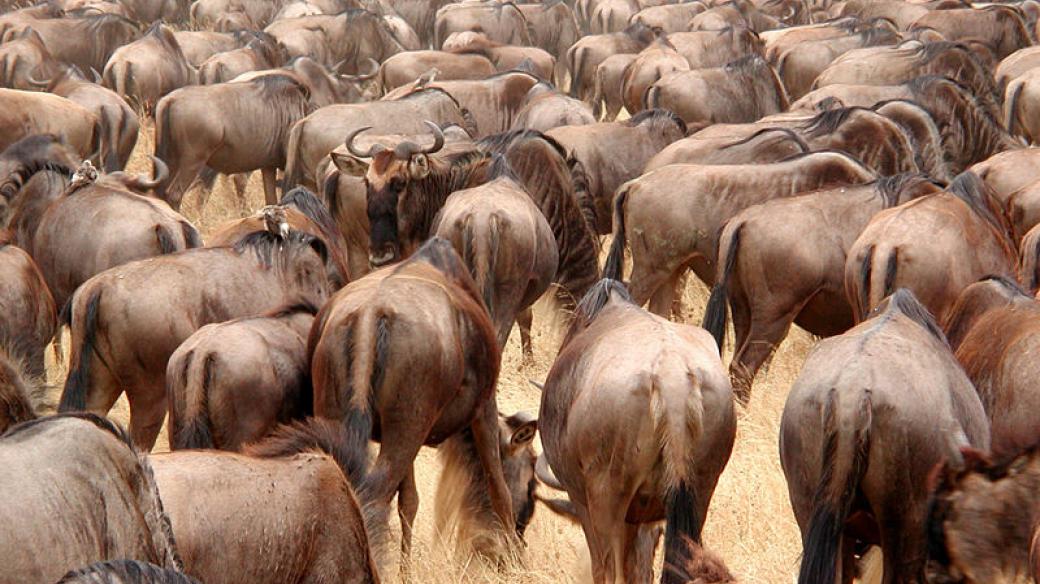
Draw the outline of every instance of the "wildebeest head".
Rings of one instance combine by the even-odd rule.
[[[537,429],[537,419],[527,412],[518,412],[512,416],[500,417],[500,450],[506,482],[509,487],[516,521],[516,533],[522,538],[535,509],[535,499],[534,495],[537,484],[534,467],[536,459],[532,445]]]
[[[424,212],[426,194],[423,183],[431,173],[431,163],[429,155],[439,151],[444,145],[444,134],[434,122],[426,121],[434,136],[433,144],[425,148],[411,141],[402,141],[393,150],[377,144],[366,151],[359,150],[354,143],[355,136],[370,128],[365,127],[354,130],[346,138],[346,145],[350,153],[358,159],[372,159],[364,174],[367,194],[367,212],[370,225],[370,261],[373,266],[382,266],[408,256],[428,235],[416,226]]]

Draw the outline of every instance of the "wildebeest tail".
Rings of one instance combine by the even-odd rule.
[[[303,119],[291,127],[286,153],[286,163],[282,185],[283,193],[285,193],[296,187],[301,185],[303,178],[302,162],[300,158],[300,151],[304,125]]]
[[[803,543],[803,555],[799,575],[798,584],[814,584],[836,581],[837,559],[840,552],[842,534],[858,489],[867,470],[870,447],[870,428],[872,421],[872,406],[869,389],[864,394],[854,420],[838,420],[838,392],[832,389],[824,408],[824,424],[825,436],[821,458],[820,481],[814,496],[813,512]]]
[[[72,353],[69,373],[66,380],[58,408],[59,413],[85,410],[88,392],[91,384],[90,373],[91,364],[95,351],[98,315],[101,298],[101,289],[91,290],[82,286],[72,300],[80,293],[89,293],[81,323],[70,316],[70,325],[72,329]]]
[[[113,120],[112,111],[108,108],[102,108],[99,119],[101,134],[100,144],[102,167],[106,174],[122,170],[121,160],[119,154],[120,135],[124,129],[125,120],[122,115]]]
[[[198,248],[203,246],[203,242],[199,233],[195,227],[186,221],[179,221],[186,245],[188,249]]]
[[[624,258],[626,244],[625,221],[625,206],[629,190],[627,183],[620,187],[614,199],[613,228],[613,239],[604,267],[603,277],[622,282]]]
[[[660,89],[656,83],[648,87],[644,95],[644,107],[647,109],[655,109],[659,107],[659,97]]]
[[[719,248],[724,255],[718,257],[718,265],[720,269],[710,295],[702,325],[715,339],[721,353],[725,337],[727,322],[727,300],[729,292],[729,281],[732,273],[740,243],[742,230],[745,224],[741,223],[732,229],[724,231]],[[727,234],[729,238],[728,246],[726,246]]]
[[[170,117],[174,101],[163,99],[158,102],[155,118],[155,157],[163,161],[170,168],[171,176],[176,173],[178,166],[176,159],[176,145],[173,138]],[[156,195],[161,199],[166,200],[166,191],[170,181],[166,180],[156,188]]]
[[[159,249],[160,254],[163,255],[170,254],[179,251],[178,245],[174,235],[165,225],[160,224],[156,224],[154,228]]]
[[[179,400],[169,397],[171,429],[170,445],[172,450],[216,448],[209,411],[208,395],[213,385],[216,354],[208,353],[203,356],[190,352],[185,359],[185,365],[180,375],[175,372],[168,382],[168,393],[179,390],[184,392],[185,411],[176,411]]]
[[[494,279],[500,240],[500,218],[496,215],[491,215],[487,227],[487,238],[480,237],[476,232],[472,221],[467,221],[463,233],[463,256],[472,271],[473,276],[489,314],[494,314],[495,300]]]
[[[587,51],[585,47],[579,47],[572,52],[568,51],[571,69],[571,81],[569,89],[569,93],[570,97],[577,98],[581,97],[579,94],[579,85],[582,78],[582,72]]]
[[[1007,97],[1005,101],[1004,108],[1005,125],[1008,133],[1015,136],[1015,127],[1017,120],[1017,105],[1025,84],[1023,80],[1015,79],[1009,83],[1008,89],[1006,93]]]

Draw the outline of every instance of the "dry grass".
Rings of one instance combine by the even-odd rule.
[[[789,389],[812,342],[811,336],[796,328],[778,351],[770,368],[759,377],[749,409],[740,415],[735,449],[716,491],[706,522],[704,543],[723,558],[743,583],[754,584],[790,583],[796,575],[801,541],[790,507],[778,455],[778,428],[781,411]],[[587,562],[582,530],[540,507],[529,527],[523,563],[501,571],[455,558],[435,544],[432,507],[439,469],[434,450],[424,449],[416,463],[421,504],[416,526],[416,547],[408,581],[420,583],[490,582],[531,583],[586,582]],[[504,356],[498,395],[500,409],[507,414],[520,410],[538,411],[540,395],[527,379],[543,380],[552,362],[559,336],[543,313],[536,316],[534,335],[535,361],[525,366],[521,362],[518,335],[511,337]],[[228,181],[220,178],[204,210],[198,208],[199,189],[188,194],[182,212],[206,234],[225,221],[242,216],[242,208],[256,209],[264,204],[258,172],[250,179],[245,206],[236,200]],[[699,322],[708,294],[703,285],[691,277],[684,294],[686,322]],[[132,172],[151,172],[146,154],[152,151],[151,127],[145,128],[129,166]],[[48,372],[51,383],[60,387],[66,373],[63,367],[51,361]],[[126,403],[122,397],[110,416],[126,424],[129,417]],[[168,449],[165,428],[155,451]],[[386,581],[396,580],[396,574],[386,574]]]

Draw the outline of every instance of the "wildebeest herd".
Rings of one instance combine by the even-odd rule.
[[[581,527],[595,583],[717,584],[738,581],[701,535],[713,497],[749,410],[756,380],[795,324],[816,337],[777,421],[780,462],[801,540],[799,584],[849,583],[864,577],[878,549],[882,583],[988,583],[1040,577],[1040,211],[1040,100],[1037,0],[969,3],[965,0],[543,0],[51,0],[28,6],[0,0],[0,474],[0,583],[304,583],[416,581],[409,563],[419,509],[416,462],[423,445],[438,449],[440,479],[433,507],[435,536],[490,574],[524,560],[526,530],[542,507]],[[514,323],[524,363],[542,342],[556,358],[538,387],[541,410],[505,412],[497,389]],[[204,210],[218,179],[231,183],[238,217],[206,230],[180,212],[188,194]],[[683,291],[690,273],[710,288],[700,325],[688,324]],[[260,170],[264,207],[249,209],[246,184]],[[105,417],[123,395],[130,406],[127,429]],[[531,334],[536,313],[559,328],[559,339]],[[126,164],[145,145],[152,172],[130,173]],[[61,387],[55,414],[44,395],[48,381]],[[165,425],[171,453],[151,453]]]

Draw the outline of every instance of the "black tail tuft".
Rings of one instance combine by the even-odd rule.
[[[58,408],[59,413],[82,411],[86,409],[87,394],[90,388],[90,368],[94,350],[94,346],[97,329],[98,312],[101,296],[101,290],[93,291],[88,301],[82,325],[84,329],[81,346],[76,354],[76,361],[71,363],[70,371],[65,384]]]
[[[697,496],[693,486],[684,481],[668,493],[666,504],[666,527],[664,549],[664,568],[661,578],[661,584],[684,584],[679,572],[672,568],[685,566],[689,559],[689,548],[686,541],[700,542],[702,524],[698,512]]]
[[[725,338],[727,323],[727,300],[729,292],[729,280],[731,276],[740,243],[742,230],[744,225],[743,223],[734,228],[722,267],[722,271],[719,275],[710,295],[702,325],[714,338],[721,354]]]
[[[173,235],[164,225],[158,224],[154,227],[159,249],[161,255],[165,255],[177,252],[178,251],[178,247]]]
[[[194,398],[197,400],[193,411],[183,412],[187,417],[182,426],[171,438],[171,450],[192,449],[212,449],[216,447],[212,431],[212,423],[209,416],[208,395],[211,389],[214,375],[213,368],[215,361],[215,355],[211,353],[204,357],[201,387],[198,388],[199,394]],[[189,385],[191,380],[186,379]],[[190,400],[193,396],[187,396]]]
[[[605,264],[603,278],[622,282],[624,258],[626,244],[625,221],[625,213],[624,209],[628,194],[628,189],[623,185],[615,197],[613,218],[614,222],[613,239]]]

